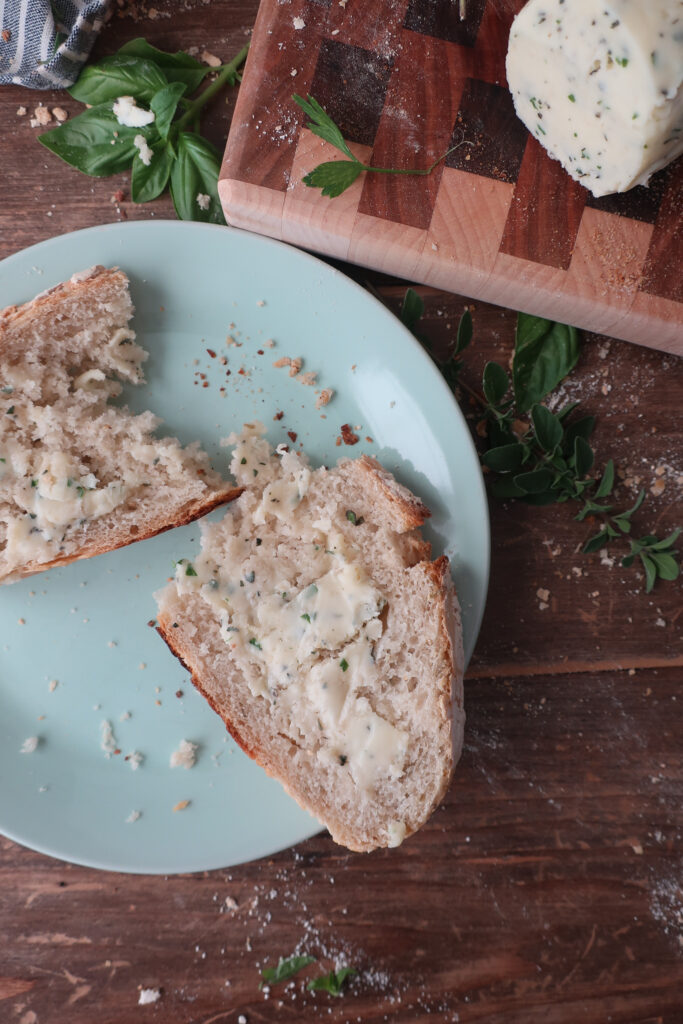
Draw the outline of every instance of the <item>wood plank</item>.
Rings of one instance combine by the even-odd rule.
[[[167,879],[110,875],[59,863],[4,842],[0,846],[3,942],[0,966],[27,989],[13,997],[13,1018],[91,1024],[94,1015],[107,1024],[128,1024],[137,1013],[180,1024],[234,1021],[241,1012],[250,1021],[352,1021],[427,1024],[431,1021],[561,1024],[676,1020],[683,983],[681,863],[683,833],[680,736],[683,725],[679,671],[479,681],[467,686],[467,737],[461,764],[446,802],[423,831],[396,850],[367,855],[348,855],[323,834],[273,858],[223,871]],[[312,952],[326,971],[338,956],[357,966],[361,974],[343,999],[305,994],[302,982],[259,993],[259,968],[296,949]],[[162,988],[157,1007],[137,1010],[138,986]]]

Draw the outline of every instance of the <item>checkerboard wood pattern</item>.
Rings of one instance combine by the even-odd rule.
[[[262,0],[222,167],[219,188],[228,222],[310,249],[441,288],[572,323],[652,347],[683,354],[683,159],[656,175],[649,188],[637,188],[623,195],[596,199],[566,175],[517,119],[506,84],[504,63],[510,24],[524,0],[467,0],[467,20],[460,22],[456,0]],[[303,128],[305,117],[291,99],[293,93],[314,95],[337,122],[354,153],[377,166],[425,167],[456,143],[462,143],[429,177],[362,175],[348,191],[332,201],[302,184],[303,175],[324,160],[341,158],[338,152]]]

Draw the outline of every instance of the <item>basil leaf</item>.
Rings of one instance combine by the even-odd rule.
[[[518,317],[512,370],[515,401],[520,412],[529,411],[534,404],[541,401],[575,366],[579,355],[579,344],[578,333],[575,328],[519,312]]]
[[[537,404],[531,409],[531,417],[536,437],[541,447],[547,452],[553,452],[560,445],[563,435],[563,429],[560,420],[545,407]]]
[[[650,557],[644,553],[640,554],[641,561],[645,570],[646,578],[646,593],[650,593],[652,590],[656,581],[657,575],[657,567]]]
[[[513,443],[490,449],[482,455],[481,460],[484,465],[497,472],[512,472],[521,468],[524,463],[527,451],[524,445],[517,443]]]
[[[468,347],[471,342],[473,335],[473,327],[471,313],[467,309],[462,315],[459,323],[456,338],[456,343],[453,352],[453,356],[458,356]]]
[[[199,135],[191,132],[180,132],[177,143],[177,157],[172,167],[170,183],[175,210],[180,219],[224,224],[225,222],[217,190],[218,175],[220,168],[220,158],[217,150],[205,139]],[[197,200],[198,195],[209,195],[209,204],[207,209],[202,209]]]
[[[70,165],[91,176],[102,177],[120,172],[128,168],[137,152],[133,139],[140,133],[148,140],[153,137],[147,129],[122,127],[114,115],[110,104],[104,103],[93,107],[53,129],[40,135],[39,142]]]
[[[152,46],[144,38],[137,38],[126,43],[118,52],[119,54],[145,58],[153,62],[162,69],[168,82],[181,82],[186,86],[188,94],[194,92],[212,69],[208,66],[202,64],[187,53],[180,51],[173,54],[162,51]]]
[[[488,362],[484,368],[482,384],[485,397],[491,406],[498,406],[509,389],[510,383],[508,376],[503,367],[494,362]]]
[[[626,534],[630,533],[631,528],[631,524],[628,518],[624,518],[623,516],[617,516],[613,518],[613,523],[620,528],[622,532]]]
[[[553,481],[554,476],[551,470],[542,468],[514,476],[514,481],[517,486],[527,494],[538,494],[547,491]]]
[[[610,458],[605,467],[602,478],[594,496],[597,499],[605,497],[609,495],[613,489],[615,473],[613,460]]]
[[[574,444],[574,461],[577,477],[584,477],[592,467],[594,459],[594,453],[587,441],[582,436],[576,436]]]
[[[131,197],[134,202],[139,203],[147,202],[156,198],[163,192],[168,183],[175,158],[175,153],[170,143],[163,140],[158,140],[151,145],[152,157],[148,166],[144,163],[137,152],[133,160],[131,180]]]
[[[73,98],[81,102],[94,105],[114,100],[124,95],[134,96],[136,100],[149,101],[153,95],[167,84],[166,76],[158,66],[150,61],[138,57],[122,55],[114,55],[84,68],[77,81],[68,91]]]
[[[654,553],[651,549],[650,554],[651,560],[656,566],[659,577],[664,580],[673,581],[679,576],[679,567],[673,555],[665,553]]]
[[[277,967],[273,968],[265,968],[261,971],[262,979],[263,979],[258,988],[262,988],[264,983],[269,984],[276,984],[289,979],[311,963],[315,962],[315,957],[308,955],[293,956],[286,959],[280,958]]]
[[[587,440],[593,432],[595,425],[595,417],[590,415],[578,420],[568,426],[565,432],[563,448],[567,456],[572,456],[574,449],[574,444],[576,437],[580,436]]]
[[[304,176],[302,180],[306,186],[320,188],[323,196],[334,198],[341,194],[354,183],[364,169],[363,164],[355,161],[331,161],[321,164]]]
[[[645,498],[645,492],[642,488],[638,495],[634,504],[630,509],[620,515],[625,519],[629,519],[641,506]]]
[[[155,127],[161,137],[166,139],[180,99],[187,89],[184,83],[175,82],[167,85],[154,95],[150,102],[150,108],[155,114]]]

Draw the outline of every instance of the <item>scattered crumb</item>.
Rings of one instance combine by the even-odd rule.
[[[290,362],[289,377],[295,377],[299,373],[301,369],[303,364],[303,360],[298,357],[289,361]]]
[[[48,108],[40,105],[34,109],[33,117],[30,120],[31,127],[47,126],[51,122],[52,116]]]
[[[57,121],[61,123],[65,122],[68,118],[69,114],[64,108],[60,107],[54,107],[52,110],[52,115]]]
[[[638,855],[642,855],[643,853],[643,848],[641,844],[637,843],[636,844],[632,844],[632,848],[634,853]]]
[[[38,736],[32,736],[24,740],[20,749],[20,753],[25,754],[30,754],[35,752],[39,744],[40,740]]]
[[[125,756],[124,760],[129,763],[132,770],[136,771],[144,761],[144,755],[138,751],[134,751]]]
[[[662,628],[666,626],[666,622],[662,617],[658,617],[655,621],[655,625]]]
[[[59,685],[58,680],[54,679],[49,681],[49,692],[54,692],[58,686]]]
[[[284,413],[283,411],[278,411],[273,417],[274,422],[275,421],[279,421],[283,419]]]
[[[273,368],[282,368],[291,365],[291,361],[290,357],[284,356],[273,362]]]
[[[16,112],[16,115],[22,117],[20,116],[25,116],[27,113],[27,109],[26,107],[22,105],[23,106],[19,106]]]
[[[21,617],[17,620],[19,625],[25,625],[26,621],[23,617]]]
[[[359,436],[353,432],[348,422],[340,427],[341,436],[344,444],[351,446],[359,442]]]
[[[173,808],[173,812],[183,811],[185,809],[190,805],[191,801],[189,800],[183,800],[177,803]]]
[[[0,34],[1,37],[4,42],[8,42],[11,38],[11,29],[3,28]]]
[[[317,410],[329,404],[334,394],[334,390],[330,388],[326,388],[320,391],[315,404]]]
[[[248,1024],[248,1019],[244,1014],[240,1014],[237,1019],[237,1024]]]
[[[295,30],[299,31],[305,28],[305,23],[301,17],[293,17],[293,26]]]
[[[265,300],[261,299],[256,302],[257,307],[261,308],[265,307],[266,303]]]
[[[171,755],[169,764],[171,768],[178,767],[183,767],[188,770],[193,767],[196,761],[196,756],[198,748],[198,744],[184,739],[180,742],[178,749],[174,751]]]
[[[202,50],[199,56],[199,60],[211,67],[220,67],[221,63],[222,63],[221,59],[206,50]]]
[[[137,821],[141,816],[141,812],[137,810],[133,810],[126,819],[126,823],[133,823]]]
[[[536,596],[542,601],[547,602],[549,598],[550,594],[549,590],[545,588],[539,588],[536,592]]]
[[[160,999],[161,995],[160,989],[142,988],[139,994],[138,1005],[145,1005],[155,1003]]]
[[[229,895],[225,897],[224,904],[225,908],[230,911],[234,911],[238,909],[238,903],[236,899]]]
[[[666,487],[666,481],[663,476],[659,476],[654,482],[650,488],[650,493],[654,496],[660,496],[664,491]]]
[[[198,193],[196,197],[196,202],[200,209],[204,211],[208,210],[210,205],[210,197],[208,194]]]
[[[101,738],[100,741],[100,746],[108,759],[115,753],[118,748],[112,727],[111,722],[107,720],[103,720],[100,725]]]
[[[300,382],[306,386],[313,386],[316,382],[318,374],[314,371],[310,371],[303,374],[299,377]]]

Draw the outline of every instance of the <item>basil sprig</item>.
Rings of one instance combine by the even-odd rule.
[[[241,79],[240,69],[246,58],[248,46],[244,47],[232,61],[218,69],[205,66],[185,52],[165,53],[140,38],[128,42],[115,54],[85,68],[69,92],[73,98],[89,105],[89,109],[39,136],[39,142],[71,166],[91,176],[105,177],[131,168],[131,197],[135,203],[148,202],[160,196],[169,186],[177,215],[181,219],[225,224],[217,189],[221,154],[198,130],[200,112],[209,100],[224,87],[238,84]],[[151,110],[155,116],[152,123],[143,127],[130,127],[120,124],[113,111],[113,104],[120,96],[131,96],[139,107]],[[194,99],[189,98],[211,72],[217,72],[216,78]],[[143,159],[135,140],[140,135],[149,149]]]

